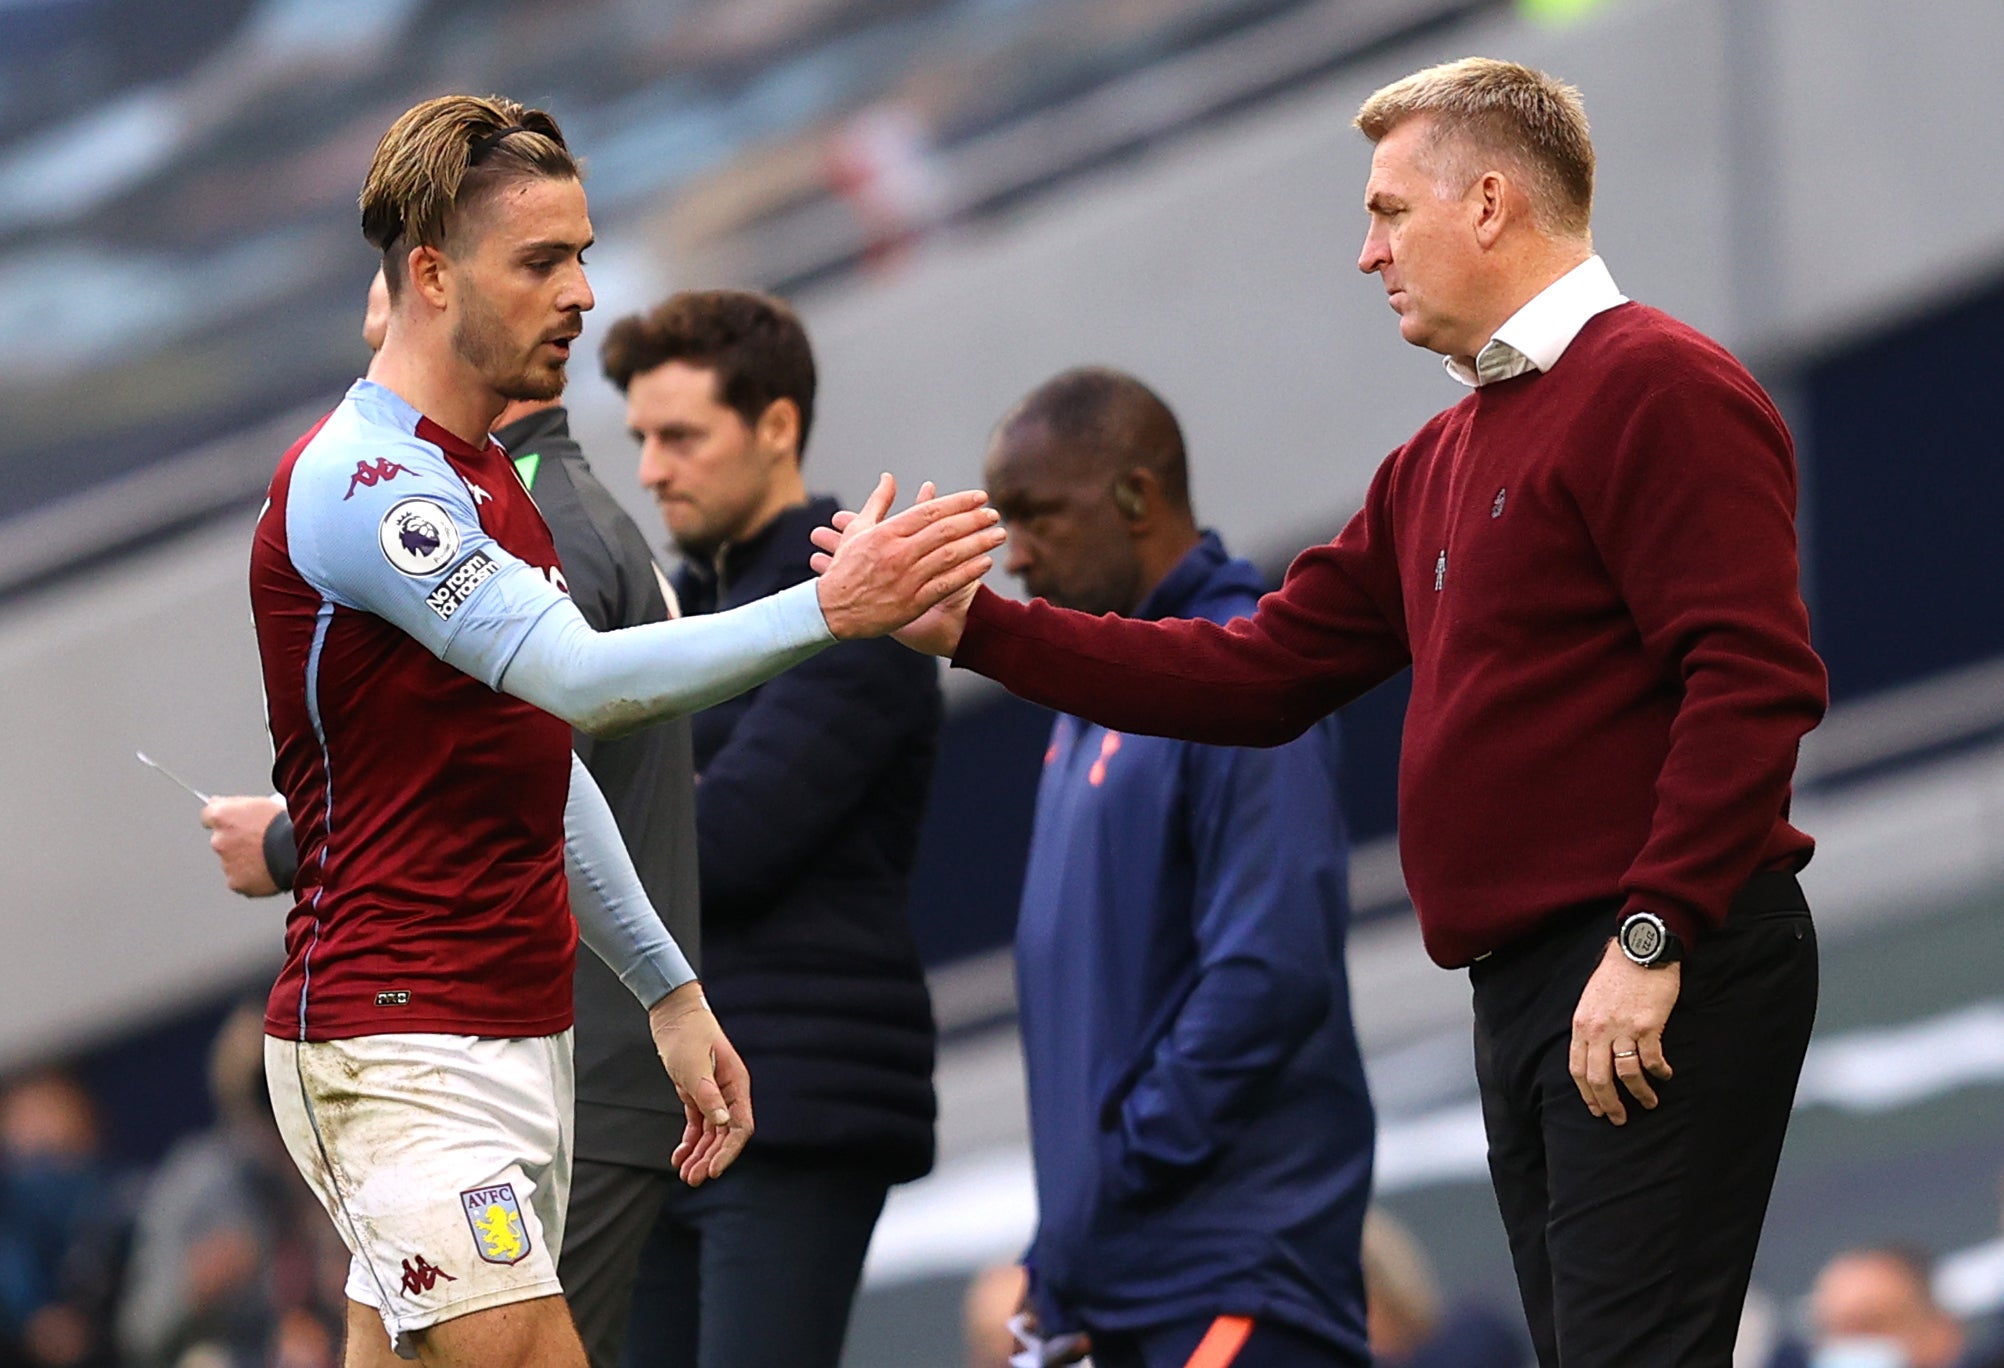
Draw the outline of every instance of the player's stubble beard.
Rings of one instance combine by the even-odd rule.
[[[525,358],[518,350],[503,320],[478,292],[469,290],[461,298],[458,316],[453,325],[452,342],[455,353],[502,398],[511,401],[548,401],[562,396],[567,380],[566,362],[561,360],[553,366],[540,365],[534,358],[544,339],[532,343]]]

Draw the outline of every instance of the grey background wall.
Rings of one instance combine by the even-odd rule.
[[[1845,0],[1615,0],[1587,25],[1554,31],[1497,18],[1380,55],[1333,80],[1048,196],[1001,222],[927,243],[896,277],[856,281],[802,299],[824,363],[824,401],[809,465],[814,483],[857,495],[879,469],[956,484],[974,479],[988,426],[1015,396],[1053,370],[1088,359],[1129,367],[1155,382],[1181,412],[1193,442],[1199,510],[1243,550],[1267,556],[1329,534],[1349,514],[1382,454],[1456,393],[1432,357],[1399,344],[1377,283],[1354,273],[1368,150],[1347,119],[1369,89],[1423,63],[1483,51],[1558,71],[1585,91],[1602,160],[1596,241],[1627,293],[1669,309],[1740,349],[1779,385],[1800,358],[2004,270],[2004,181],[1983,172],[1985,149],[2004,144],[2004,7],[1991,0],[1940,0],[1923,7]],[[259,788],[268,765],[243,580],[248,520],[207,528],[9,610],[0,626],[3,883],[0,899],[0,1065],[99,1034],[262,969],[277,952],[277,909],[220,892],[188,799],[132,761],[137,746],[221,789]],[[634,242],[611,242],[593,329],[680,283],[673,266]],[[615,490],[629,483],[616,395],[582,374],[573,397],[582,432]]]

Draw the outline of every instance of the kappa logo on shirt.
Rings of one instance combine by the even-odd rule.
[[[1492,503],[1490,515],[1493,519],[1499,518],[1504,514],[1507,496],[1507,486],[1498,490]]]
[[[406,472],[406,468],[386,458],[379,458],[372,462],[367,460],[358,461],[343,501],[351,500],[358,488],[372,488],[379,483],[391,481],[401,474]]]

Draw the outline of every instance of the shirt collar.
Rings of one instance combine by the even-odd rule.
[[[1199,540],[1142,601],[1132,616],[1148,621],[1177,616],[1228,558],[1219,535],[1215,531],[1204,530]]]
[[[1473,369],[1451,356],[1442,358],[1448,374],[1472,389],[1532,371],[1550,371],[1587,322],[1598,313],[1626,302],[1601,258],[1593,254],[1531,298],[1497,329],[1476,357]]]

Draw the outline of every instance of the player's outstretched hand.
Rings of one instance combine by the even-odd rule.
[[[685,1110],[685,1132],[671,1159],[684,1182],[693,1187],[722,1174],[741,1153],[754,1128],[748,1071],[707,1006],[699,984],[692,981],[674,990],[649,1010],[651,1036]]]
[[[280,892],[265,858],[264,837],[271,822],[284,811],[282,804],[268,796],[215,796],[201,810],[200,821],[211,833],[209,844],[219,859],[228,889],[247,897],[270,896]]]
[[[1006,540],[996,512],[986,506],[986,493],[976,490],[935,497],[928,483],[913,506],[887,517],[896,495],[896,481],[886,473],[861,509],[814,533],[821,608],[831,631],[838,639],[881,636],[905,627],[956,595],[969,595],[993,563],[989,555]]]

